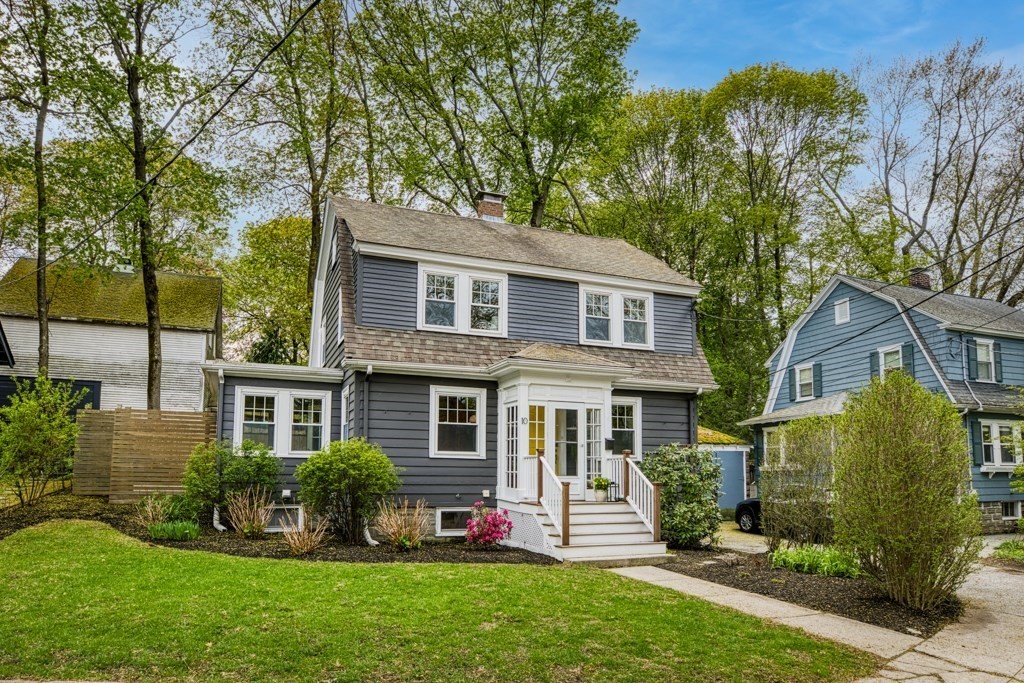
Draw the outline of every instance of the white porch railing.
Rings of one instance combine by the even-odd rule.
[[[639,468],[636,461],[630,458],[631,452],[627,450],[622,455],[604,459],[605,476],[615,484],[621,496],[637,514],[648,529],[652,532],[655,542],[660,542],[661,532],[661,484],[651,482]]]
[[[538,500],[559,533],[562,545],[567,547],[570,543],[570,483],[562,482],[541,452],[538,458],[537,481]]]

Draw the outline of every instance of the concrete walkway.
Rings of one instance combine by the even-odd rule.
[[[983,566],[970,576],[960,594],[967,606],[963,618],[927,640],[827,613],[653,567],[632,567],[610,570],[620,575],[674,590],[746,613],[805,630],[809,633],[867,651],[889,660],[879,674],[861,683],[878,683],[896,680],[934,683],[993,683],[1024,682],[1024,572],[1014,572]]]

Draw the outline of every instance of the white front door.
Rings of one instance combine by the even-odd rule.
[[[586,491],[585,485],[587,460],[584,455],[586,451],[586,417],[583,405],[555,403],[551,405],[549,417],[549,432],[552,443],[549,451],[553,456],[551,463],[561,481],[570,483],[570,496],[575,499],[584,499]]]

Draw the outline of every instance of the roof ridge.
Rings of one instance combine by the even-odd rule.
[[[941,290],[928,290],[916,288],[907,284],[888,283],[883,281],[843,273],[841,277],[882,285],[876,293],[881,291],[882,289],[894,287],[915,291],[926,292],[936,295],[952,296],[975,301],[982,301],[990,303],[1002,305],[1013,310],[1024,312],[1024,310],[990,298],[984,297],[978,297],[960,293]]]

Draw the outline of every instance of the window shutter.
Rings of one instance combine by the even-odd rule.
[[[1001,344],[998,342],[993,342],[993,354],[994,378],[996,382],[1002,382],[1003,380],[1002,362],[1001,351]]]
[[[817,398],[823,397],[822,370],[822,364],[819,362],[813,364],[813,395]]]
[[[877,351],[873,351],[869,353],[869,359],[870,373],[871,377],[875,377],[879,376],[880,372],[879,363],[879,357]]]
[[[797,400],[797,385],[796,372],[795,368],[791,368],[788,373],[789,379],[789,399],[792,403]]]
[[[910,377],[915,377],[915,369],[914,346],[913,342],[908,342],[902,345],[902,361],[904,370]]]
[[[972,458],[974,464],[979,466],[983,464],[983,455],[982,432],[980,422],[975,418],[968,418],[968,426]]]
[[[968,340],[967,345],[968,371],[968,380],[977,380],[978,376],[977,349],[975,344],[977,343],[972,340]]]

